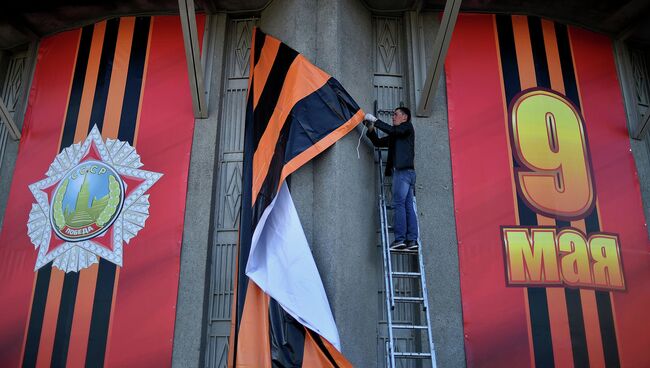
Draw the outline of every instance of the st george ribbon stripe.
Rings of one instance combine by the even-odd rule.
[[[269,310],[271,352],[273,363],[282,366],[297,366],[302,362],[305,339],[305,328],[283,309],[272,297]],[[295,147],[291,150],[287,150],[290,129],[295,126],[292,122],[295,116],[291,114],[284,123],[275,145],[275,150],[265,179],[253,208],[254,218],[258,220],[260,216],[276,195],[283,166],[291,157],[295,156],[295,151],[301,152],[306,147]],[[314,93],[304,99],[296,105],[297,111],[309,111],[308,109],[299,107],[304,101],[308,105],[311,100],[318,94]],[[286,342],[290,342],[291,349],[285,348]]]
[[[499,51],[500,53],[506,104],[509,104],[520,90],[520,79],[517,62],[512,22],[510,16],[506,15],[496,15],[496,21]]]
[[[551,88],[550,76],[542,29],[541,20],[539,17],[529,16],[528,19],[529,31],[535,69],[536,79],[538,87]]]
[[[230,346],[228,356],[229,361],[232,361],[232,367],[237,365],[237,351],[239,339],[239,333],[248,286],[248,279],[245,275],[245,268],[250,251],[251,229],[240,224],[250,224],[252,216],[252,207],[246,204],[252,203],[252,165],[244,165],[242,169],[242,186],[240,219],[239,236],[236,255],[237,261],[233,283],[235,292],[232,308],[232,314],[231,335],[229,340]],[[253,85],[255,81],[254,70],[258,62],[264,43],[265,35],[254,28],[251,51],[254,53],[250,59],[249,80],[247,91],[244,130],[244,143],[243,162],[252,162],[253,158],[253,111],[254,89]]]
[[[598,312],[605,363],[607,367],[620,367],[620,359],[618,350],[616,332],[614,324],[613,310],[611,305],[610,292],[600,291],[595,291],[596,301]],[[559,23],[555,23],[555,30],[557,37],[558,48],[567,98],[577,106],[578,110],[581,110],[581,103],[575,73],[571,48],[567,26]],[[598,210],[595,206],[591,213],[585,219],[585,223],[587,235],[591,233],[600,231]],[[586,127],[587,136],[590,128]]]
[[[574,365],[577,367],[588,365],[588,353],[586,336],[582,306],[579,289],[564,288],[565,293],[566,307],[568,318]],[[551,88],[550,75],[543,37],[541,18],[530,16],[528,18],[532,48],[538,87]],[[566,222],[556,220],[556,227],[559,228],[571,225]]]
[[[86,71],[94,27],[91,25],[82,28],[79,44],[66,116],[64,123],[59,151],[68,146],[72,143],[74,136]],[[37,359],[47,296],[52,268],[52,261],[38,270],[31,312],[27,332],[26,342],[23,359],[23,367],[34,367]]]
[[[273,366],[286,367],[297,367],[302,366],[304,352],[305,334],[305,328],[282,308],[277,301],[271,297],[269,307],[269,323],[271,328],[269,329],[271,348],[271,358]]]
[[[61,367],[66,365],[72,323],[79,278],[79,272],[70,272],[65,274],[58,317],[51,363],[51,367]]]
[[[581,103],[579,97],[576,78],[573,64],[571,48],[568,35],[568,31],[566,25],[555,23],[555,32],[556,34],[562,74],[565,86],[566,97],[581,111]]]
[[[296,112],[300,110],[299,106],[318,90],[323,88],[331,77],[307,61],[304,56],[298,55],[288,70],[281,91],[278,95],[278,101],[268,121],[262,123],[266,126],[258,128],[264,129],[254,153],[253,162],[253,191],[252,196],[255,205],[260,194],[273,198],[276,194],[271,192],[265,193],[260,192],[263,182],[269,171],[272,156],[278,149],[278,141],[283,128],[287,122],[293,122]],[[315,117],[326,112],[321,110],[331,108],[321,102],[313,105],[305,104],[304,108],[309,108],[311,112],[308,119],[301,122],[308,122],[309,129],[319,130]],[[342,120],[343,116],[336,116],[331,120],[325,120],[329,123]],[[326,101],[326,95],[320,93],[318,101]],[[294,130],[303,124],[299,121],[298,124],[292,124]],[[310,139],[307,146],[311,146],[317,142]],[[341,105],[333,98],[332,105]],[[275,187],[279,190],[279,182]]]
[[[108,261],[100,258],[98,274],[93,306],[90,329],[87,354],[86,355],[86,367],[102,367],[104,364],[110,319],[110,312],[113,301],[113,292],[116,270],[116,266]]]
[[[133,144],[137,122],[137,117],[142,85],[151,21],[151,17],[136,17],[132,43],[121,117],[117,138]],[[104,259],[100,259],[91,319],[86,362],[86,367],[100,367],[104,364],[110,321],[111,308],[114,301],[113,296],[117,271],[116,265]],[[105,100],[108,94],[108,88],[106,88],[103,98]],[[117,41],[117,33],[113,41]]]
[[[258,64],[260,56],[261,56],[262,50],[265,44],[266,38],[266,34],[265,34],[258,29],[257,28],[254,32],[254,46],[253,67],[254,67]],[[253,71],[253,69],[251,69],[251,74]]]
[[[73,143],[79,115],[81,99],[84,92],[84,83],[88,77],[97,79],[97,85],[94,91],[90,128],[95,125],[102,129],[112,71],[113,58],[115,54],[118,30],[120,20],[116,18],[107,21],[97,76],[87,76],[87,68],[95,26],[91,25],[82,28],[66,115],[61,136],[59,151]],[[95,289],[86,363],[87,366],[102,366],[104,360],[116,273],[116,265],[101,259],[99,267],[99,272]],[[119,134],[121,139],[132,143],[135,133],[149,31],[151,21],[149,17],[139,17],[136,22],[131,54]],[[51,366],[62,366],[66,364],[80,273],[65,274],[59,304],[51,360]],[[38,272],[31,314],[27,332],[23,366],[28,367],[35,366],[39,351],[39,344],[52,267],[51,262]]]
[[[565,296],[569,321],[574,367],[581,367],[589,366],[589,360],[586,333],[584,322],[583,308],[579,290],[570,288],[565,288]],[[578,109],[580,109],[580,103],[577,91],[577,87],[569,45],[565,26],[563,31],[558,31],[562,26],[555,22],[557,41],[565,92],[568,99],[575,104]],[[570,224],[563,223],[562,225],[569,226]]]
[[[605,363],[607,367],[621,367],[617,344],[617,340],[610,296],[610,292],[599,291],[595,291],[598,314],[600,323],[602,340],[605,358]]]
[[[252,110],[247,115],[246,128],[245,151],[251,155],[251,162],[252,156],[257,149],[260,141],[276,108],[289,68],[299,54],[281,42],[272,66],[262,90],[260,99],[265,103],[253,110],[254,92],[249,90],[247,109]],[[239,269],[240,276],[238,280],[238,296],[243,300],[238,305],[237,312],[236,334],[238,334],[247,286],[247,278],[244,274],[249,248],[245,248],[246,244],[250,247],[250,236],[244,236],[243,232],[241,239],[248,239],[247,243],[240,240],[240,260],[246,262],[240,262]],[[250,215],[250,223],[253,230],[263,211],[271,202],[273,197],[266,197],[264,201],[257,201],[257,195],[254,199],[252,191],[249,195],[252,203],[254,202],[257,209],[253,209]],[[266,40],[267,36],[257,28],[254,32],[255,42],[254,49],[262,54],[264,46],[271,47]],[[256,76],[254,72],[259,61],[259,56],[256,52],[253,56],[255,67],[251,72],[253,82],[250,84],[250,88],[254,88]],[[253,174],[251,165],[250,169],[251,179]],[[249,188],[244,184],[245,191]],[[248,202],[243,201],[242,205]]]
[[[52,261],[38,270],[34,295],[27,334],[26,344],[22,367],[35,367],[38,351],[43,320],[48,291],[50,278],[52,269]]]
[[[288,72],[294,60],[299,55],[296,51],[281,43],[274,62],[259,99],[265,103],[257,105],[254,112],[254,119],[255,125],[254,127],[253,150],[256,151],[260,140],[265,131],[271,117],[275,110]]]
[[[534,343],[537,366],[542,367],[556,365],[553,349],[548,300],[548,296],[546,288],[529,288],[529,301],[531,317],[531,324],[533,328]],[[527,17],[537,87],[551,88],[549,71],[540,18],[530,16]]]
[[[250,76],[245,125],[243,183],[238,255],[237,292],[231,348],[230,364],[234,366],[253,366],[269,364],[276,366],[303,366],[306,338],[305,321],[299,322],[291,315],[302,316],[298,309],[293,310],[281,305],[284,295],[257,278],[255,271],[250,271],[255,283],[250,283],[246,272],[252,245],[252,234],[267,222],[260,223],[262,217],[279,193],[289,161],[301,157],[305,163],[345,134],[361,121],[363,112],[336,81],[289,47],[255,29],[253,35]],[[256,247],[269,245],[260,239]],[[288,174],[302,165],[297,163],[288,172]],[[310,344],[310,360],[313,355],[313,348]],[[252,269],[262,264],[256,262]],[[328,362],[326,366],[337,366]],[[325,356],[326,350],[319,356]]]
[[[529,287],[527,290],[533,347],[534,360],[537,367],[554,367],[554,362],[546,290],[538,287]],[[508,105],[521,90],[520,78],[516,58],[512,19],[510,15],[496,15],[497,32],[502,65],[502,72],[506,102]],[[526,206],[519,193],[517,193],[517,207],[519,215],[519,224],[525,226],[537,226],[537,218],[535,213]],[[514,155],[512,160],[514,168],[520,167]]]
[[[77,58],[74,73],[65,121],[59,151],[73,143],[80,107],[88,61],[93,36],[94,26],[90,25],[83,27],[81,35],[80,43],[77,54]]]
[[[254,92],[249,90],[249,108],[252,113],[247,115],[246,135],[250,134],[250,138],[245,141],[245,152],[255,152],[261,139],[276,108],[288,72],[298,53],[281,43],[259,98],[263,103],[253,108]],[[235,341],[237,342],[243,309],[246,302],[245,296],[249,285],[245,270],[248,259],[252,232],[247,232],[243,234],[240,240],[238,294],[242,301],[238,306],[237,320]],[[250,220],[246,226],[250,226],[250,231],[254,230],[265,208],[270,204],[274,197],[275,191],[268,193],[261,193],[253,199],[252,193],[248,194],[243,198],[250,198],[251,202],[242,202],[242,206],[249,207],[254,200],[255,204],[250,215]],[[275,300],[270,299],[269,321],[283,324],[285,320],[289,320],[293,318],[285,313]],[[264,45],[271,47],[271,42],[266,41],[266,35],[261,42],[259,37],[265,34],[255,29],[255,49],[262,51]],[[286,331],[288,335],[293,336],[293,340],[304,340],[304,336],[300,336],[299,331],[289,326]],[[269,330],[272,345],[280,346],[283,344],[273,344],[273,342],[288,336],[273,336],[273,329]],[[250,71],[253,79],[249,87],[255,89],[255,69]],[[276,358],[280,362],[289,363],[280,352]],[[288,356],[296,354],[302,358],[301,353],[296,351]],[[252,57],[259,62],[259,58],[256,54]],[[272,318],[270,314],[273,314],[276,318]],[[304,343],[296,345],[302,347]],[[246,224],[243,219],[241,224]]]
[[[112,72],[113,60],[115,54],[120,18],[115,18],[107,21],[104,39],[100,61],[95,91],[88,130],[89,134],[95,124],[101,133],[102,131],[110,81]]]
[[[63,366],[66,364],[70,340],[72,323],[79,280],[79,272],[66,273],[64,280],[62,295],[59,309],[52,358],[52,366]],[[100,130],[103,125],[103,118],[105,110],[109,84],[112,68],[112,63],[115,51],[119,18],[115,18],[107,21],[100,60],[89,129],[90,130],[95,123]]]
[[[359,107],[355,102],[345,98],[345,93],[340,92],[345,90],[335,78],[329,78],[323,87],[319,88],[300,100],[292,107],[291,112],[283,124],[277,139],[266,177],[259,192],[259,196],[267,196],[272,199],[277,191],[281,182],[288,174],[286,165],[315,144],[334,132],[337,127],[327,123],[336,120],[347,122],[354,116],[345,113],[345,111],[358,111]],[[308,121],[313,122],[309,131],[301,129],[300,121]],[[338,107],[345,115],[341,115],[334,106]],[[318,115],[311,113],[313,111],[319,111]]]
[[[529,310],[532,332],[533,346],[536,366],[553,366],[554,363],[549,321],[548,299],[544,288],[528,288]],[[507,102],[511,102],[515,95],[521,90],[514,49],[514,38],[512,34],[512,17],[497,15],[496,19],[499,47],[501,55],[504,86]],[[576,367],[589,366],[590,360],[585,329],[585,323],[580,290],[565,289],[565,295],[571,338],[573,362]],[[609,292],[595,291],[606,366],[620,366],[611,303]],[[580,104],[577,84],[571,54],[571,49],[566,26],[555,23],[555,28],[562,75],[566,96],[580,109]],[[527,17],[537,87],[550,88],[549,68],[544,43],[541,20],[535,17]],[[518,194],[519,225],[532,226],[537,224],[536,214],[526,206]],[[585,220],[587,234],[599,230],[599,224],[597,208]],[[556,227],[561,228],[570,226],[569,222],[556,219]],[[513,163],[515,168],[519,166],[514,158]]]
[[[330,78],[326,87],[313,92],[293,106],[296,111],[288,116],[275,143],[275,148],[267,174],[254,206],[254,213],[261,215],[264,210],[271,202],[277,192],[281,178],[283,166],[289,161],[310,146],[332,132],[334,130],[326,123],[342,119],[348,120],[351,116],[337,116],[334,111],[323,108],[326,103],[334,104],[341,103],[337,98],[336,91],[344,89],[335,79]],[[273,355],[273,362],[285,366],[294,366],[302,360],[305,337],[304,327],[281,308],[277,302],[271,297],[269,317],[272,328],[270,329],[272,350],[279,352]],[[322,111],[324,114],[313,117],[315,129],[303,136],[295,131],[300,124],[293,121],[306,120],[310,111]],[[291,354],[286,353],[278,341],[286,340],[292,342],[293,350]],[[358,106],[352,102],[348,106],[351,110],[359,110]],[[284,321],[283,326],[277,321]],[[293,144],[288,147],[289,141]]]
[[[327,347],[323,342],[322,338],[309,329],[306,329],[307,333],[309,334],[311,338],[316,344],[326,357],[329,362],[333,367],[338,368],[339,366],[336,361]]]
[[[565,288],[565,295],[569,320],[569,326],[571,337],[571,341],[574,367],[589,367],[589,361],[588,352],[582,305],[579,290],[575,289]]]
[[[556,366],[561,367],[565,366],[569,367],[573,366],[574,357],[571,338],[569,316],[567,305],[566,290],[563,286],[556,288],[546,288],[547,295],[551,328],[551,335],[553,347],[553,352]],[[564,82],[562,76],[560,61],[557,49],[557,42],[553,22],[548,20],[540,20],[539,25],[541,29],[541,34],[544,45],[544,51],[548,66],[548,74],[551,89],[564,94]],[[565,221],[555,218],[554,220],[555,227],[559,230],[571,226],[570,221]],[[538,31],[531,29],[531,34]],[[533,27],[534,20],[530,26]],[[551,225],[554,221],[549,221]]]
[[[127,141],[133,145],[134,141],[138,111],[142,87],[147,48],[152,19],[151,17],[137,17],[135,21],[134,34],[132,44],[128,71],[118,135],[118,140]]]

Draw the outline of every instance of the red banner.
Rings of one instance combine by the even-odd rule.
[[[5,306],[0,319],[0,366],[170,366],[179,274],[179,264],[190,154],[194,123],[180,21],[177,16],[115,18],[41,40],[10,194],[0,241],[0,298]],[[198,29],[203,30],[204,17],[198,17]]]
[[[650,251],[638,183],[610,39],[604,36],[534,17],[499,15],[462,15],[458,19],[446,61],[450,140],[461,275],[461,288],[468,366],[491,367],[555,366],[562,367],[603,366],[650,367],[648,327],[650,323]]]

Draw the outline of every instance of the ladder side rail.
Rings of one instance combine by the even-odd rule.
[[[422,294],[425,311],[425,316],[427,328],[428,340],[429,348],[431,356],[431,364],[432,368],[437,368],[436,358],[435,354],[430,317],[430,312],[428,300],[428,293],[426,283],[425,269],[424,267],[422,251],[422,244],[420,239],[420,235],[419,218],[417,223],[418,233],[418,258],[420,277]],[[417,214],[417,205],[415,195],[413,201],[414,210],[415,210]]]
[[[392,278],[390,273],[391,267],[389,248],[388,244],[389,240],[387,228],[384,189],[384,181],[382,169],[383,168],[381,152],[379,149],[375,149],[378,156],[378,172],[380,184],[380,189],[378,205],[379,209],[381,230],[382,252],[384,267],[384,280],[386,308],[387,322],[388,338],[387,347],[388,351],[387,358],[387,368],[394,368],[395,365],[392,319],[392,309],[394,306],[392,287]]]
[[[388,226],[386,206],[384,197],[380,201],[380,210],[383,243],[382,248],[383,255],[386,261],[385,266],[384,274],[388,281],[389,288],[387,291],[387,295],[389,302],[390,310],[394,310],[395,306],[394,284],[391,276],[392,274],[392,262],[389,248],[390,244],[390,239],[388,231]]]
[[[387,214],[387,208],[385,190],[385,181],[383,169],[383,160],[382,153],[383,149],[379,148],[377,151],[379,159],[378,160],[378,173],[380,180],[380,215],[381,227],[383,234],[383,253],[387,261],[385,264],[385,276],[388,280],[389,286],[390,308],[392,311],[395,307],[394,296],[394,286],[392,276],[392,261],[389,248],[390,244],[390,238],[388,228],[389,228]]]

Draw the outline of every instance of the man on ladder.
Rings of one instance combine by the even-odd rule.
[[[405,107],[397,107],[392,114],[392,125],[387,124],[371,114],[366,114],[365,119],[368,130],[367,135],[376,147],[388,147],[388,155],[385,172],[385,177],[392,176],[392,186],[394,221],[393,220],[394,240],[390,246],[391,250],[405,249],[414,251],[418,249],[418,221],[413,199],[416,179],[414,164],[415,144],[415,134],[411,118],[411,111]],[[388,135],[380,138],[377,133],[375,127]]]

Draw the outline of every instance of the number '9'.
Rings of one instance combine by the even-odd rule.
[[[582,118],[573,105],[563,96],[548,90],[530,90],[520,95],[511,107],[510,130],[514,152],[518,160],[524,166],[517,169],[515,174],[518,189],[526,202],[537,212],[547,216],[568,220],[582,219],[592,209],[595,197],[588,148]]]

